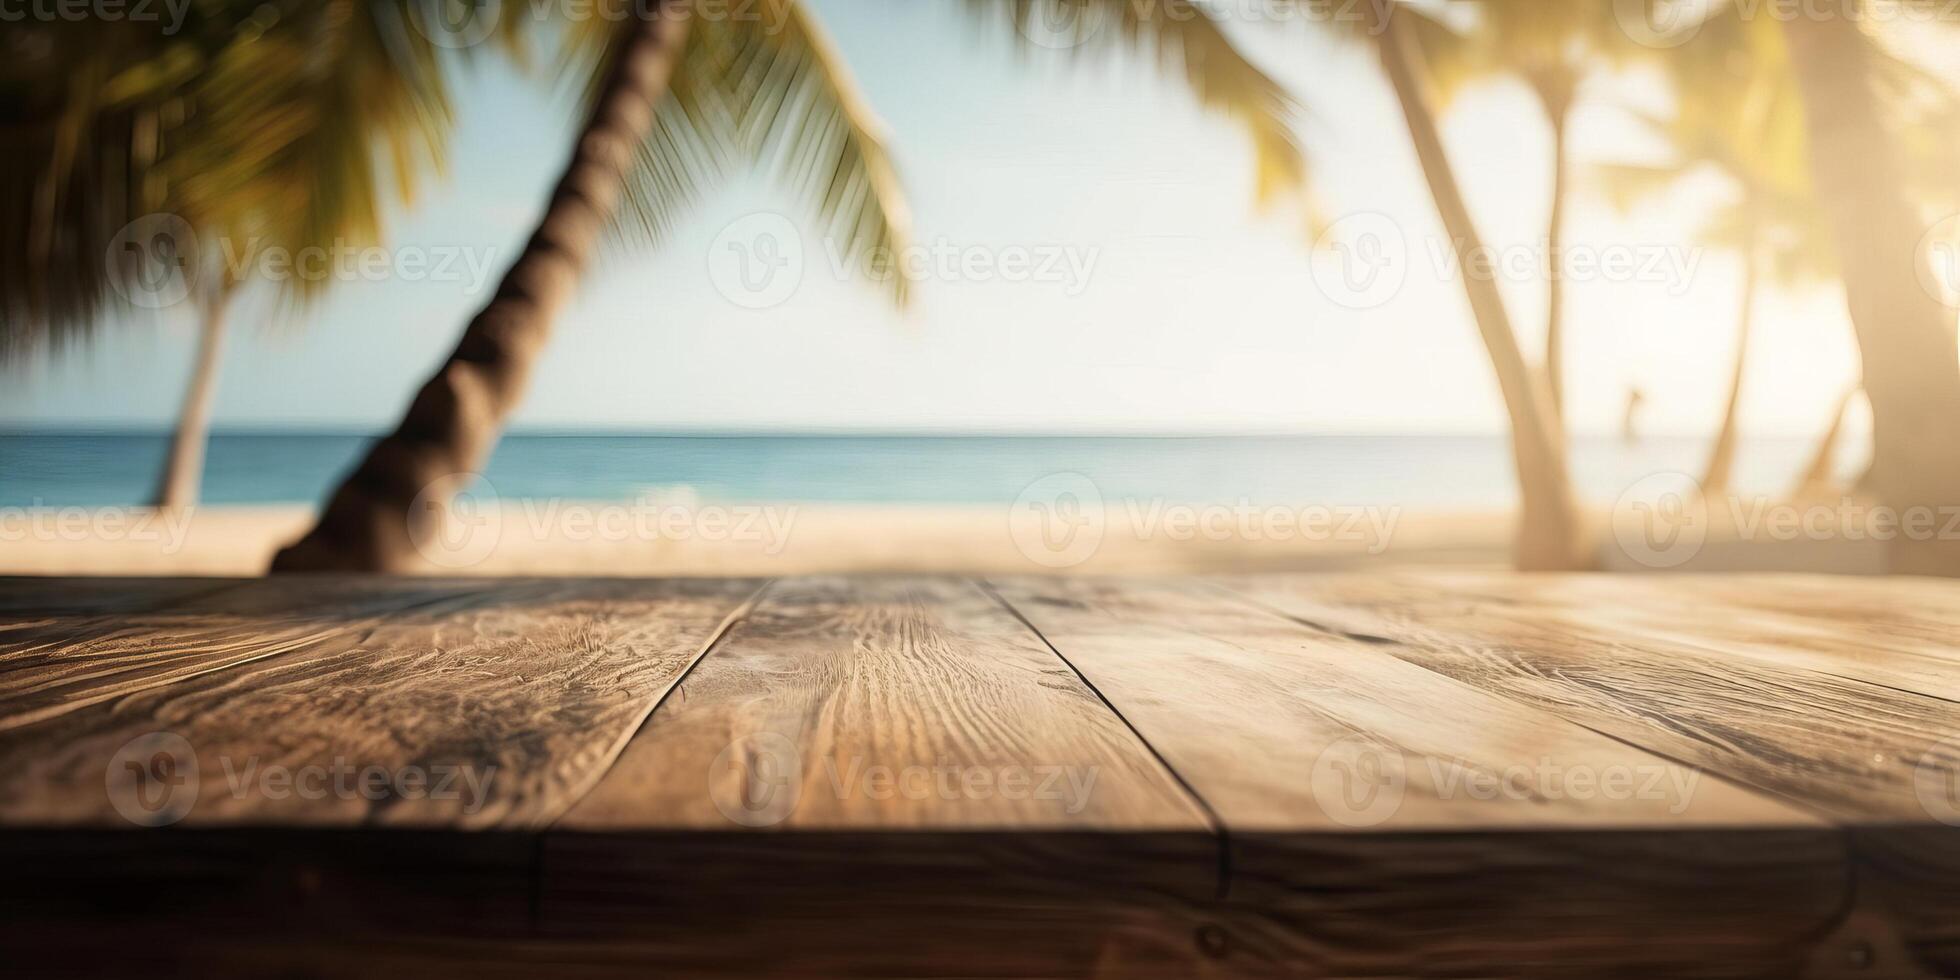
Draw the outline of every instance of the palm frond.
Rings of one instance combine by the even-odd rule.
[[[182,219],[205,244],[239,259],[254,248],[331,249],[378,240],[384,188],[411,197],[417,174],[440,164],[451,116],[441,62],[447,53],[410,24],[401,5],[357,0],[213,0],[191,6],[180,33],[167,35],[156,24],[98,21],[27,29],[47,35],[45,60],[15,64],[0,82],[0,116],[12,132],[0,161],[7,231],[0,233],[0,282],[8,286],[0,308],[0,358],[65,341],[128,309],[111,287],[116,270],[106,253],[122,228],[144,213],[164,212]],[[325,289],[328,279],[290,276],[278,285],[287,299],[307,300]],[[207,256],[212,273],[222,273],[224,256]]]
[[[1293,130],[1299,106],[1286,89],[1242,53],[1207,7],[1196,0],[967,0],[970,9],[985,22],[1012,29],[1025,45],[1060,47],[1089,62],[1123,50],[1154,58],[1165,72],[1180,78],[1206,109],[1224,114],[1243,127],[1254,149],[1256,199],[1265,204],[1304,194],[1309,176],[1305,156]]]
[[[906,304],[912,284],[901,263],[890,261],[909,244],[910,210],[888,151],[884,128],[815,15],[799,0],[761,0],[754,11],[743,16],[696,17],[666,96],[656,109],[654,128],[630,175],[612,238],[632,244],[658,244],[700,194],[739,164],[760,168],[803,201],[848,258],[868,260],[859,266],[886,274],[895,303]],[[597,30],[579,29],[569,39],[567,66],[583,78],[594,74],[589,67],[610,57],[615,38]]]

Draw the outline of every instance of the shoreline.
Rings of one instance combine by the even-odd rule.
[[[1092,519],[1047,505],[721,504],[647,505],[614,501],[515,500],[489,510],[454,512],[420,549],[429,560],[416,574],[451,576],[701,577],[873,573],[1036,575],[1160,575],[1363,570],[1414,565],[1508,568],[1512,515],[1502,511],[1404,511],[1400,509],[1169,507],[1144,511],[1109,508]],[[305,532],[315,513],[306,505],[210,505],[168,515],[146,508],[18,508],[0,523],[0,576],[256,577],[263,574],[275,550]],[[1879,574],[1885,571],[1884,544],[1843,532],[1778,540],[1737,527],[1717,509],[1688,552],[1675,551],[1657,562],[1612,514],[1592,514],[1601,571],[1634,573],[1774,571]]]
[[[710,504],[649,508],[625,501],[519,501],[483,513],[456,513],[422,548],[431,575],[488,576],[550,575],[721,576],[891,572],[967,574],[1174,574],[1183,572],[1333,570],[1389,563],[1501,566],[1506,559],[1511,518],[1502,513],[1390,513],[1386,519],[1328,513],[1325,521],[1252,528],[1261,540],[1182,511],[1137,515],[1113,511],[1101,522],[1060,523],[1053,529],[1010,521],[1010,507],[997,505],[777,504]],[[305,533],[315,513],[306,505],[209,505],[170,514],[143,508],[44,507],[27,510],[0,529],[0,575],[252,577],[263,573],[275,549]]]

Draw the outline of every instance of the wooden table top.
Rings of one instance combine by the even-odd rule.
[[[1960,582],[1796,576],[1555,576],[1416,571],[1389,574],[1157,579],[800,578],[775,580],[0,580],[0,857],[10,869],[0,939],[65,963],[129,964],[88,939],[109,923],[150,936],[144,963],[205,973],[254,973],[302,960],[319,973],[362,972],[381,955],[424,970],[498,974],[657,967],[799,973],[1472,975],[1658,971],[1676,975],[1942,976],[1960,973]]]

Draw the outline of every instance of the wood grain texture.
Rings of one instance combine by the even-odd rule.
[[[558,825],[569,830],[771,827],[786,830],[896,828],[1207,829],[1204,814],[1133,734],[1025,625],[969,581],[794,579],[779,581],[682,682],[608,774]]]
[[[1022,579],[997,583],[1003,596],[1087,677],[1219,814],[1230,831],[1596,827],[1815,826],[1817,819],[1779,802],[1398,658],[1372,642],[1309,628],[1199,583]]]
[[[281,654],[342,644],[387,617],[422,607],[449,604],[492,590],[489,584],[343,580],[244,582],[175,594],[161,586],[138,589],[137,596],[153,597],[122,604],[87,597],[117,595],[117,585],[81,586],[52,613],[0,613],[0,733],[110,700],[164,687],[176,681]]]
[[[776,974],[1190,976],[1209,957],[1196,938],[1218,884],[1219,841],[1200,810],[1124,724],[1023,623],[973,584],[962,580],[779,580],[676,688],[608,774],[547,836],[541,906],[547,931],[574,943],[609,935],[656,971]]]
[[[293,598],[290,579],[224,595],[224,611],[201,608],[155,647],[136,633],[58,653],[68,679],[103,673],[91,659],[111,660],[119,673],[145,676],[142,684],[96,680],[77,706],[0,735],[0,821],[13,824],[119,824],[133,788],[114,779],[124,746],[153,731],[180,735],[190,754],[173,749],[171,779],[195,778],[195,801],[181,818],[187,824],[538,826],[551,821],[597,780],[651,708],[759,584],[745,581],[518,581],[473,585],[314,583],[305,602]],[[251,624],[269,619],[273,635],[303,634],[308,640],[188,668],[175,639],[194,629],[223,646],[252,642]],[[379,595],[390,596],[385,615],[370,603]]]
[[[634,581],[416,581],[330,577],[269,582],[1,583],[0,760],[0,945],[20,967],[104,975],[366,976],[387,968],[456,976],[695,974],[1069,976],[1945,976],[1960,965],[1960,730],[1949,636],[1960,586],[1912,580],[1622,578],[1414,572],[1169,581],[1004,581],[802,579],[778,583]],[[481,802],[357,796],[315,800],[232,790],[242,766],[326,767],[497,766]],[[179,826],[137,831],[118,814],[107,788],[118,749],[159,729],[194,743],[200,799]],[[1395,805],[1377,811],[1355,778],[1399,771]]]
[[[1960,766],[1960,749],[1953,745],[1956,713],[1951,702],[1811,669],[1634,633],[1575,609],[1465,588],[1443,579],[1408,575],[1242,580],[1231,587],[1282,613],[1330,631],[1377,638],[1382,651],[1480,689],[1545,711],[1645,749],[1756,788],[1841,822],[1924,822],[1929,815],[1913,789],[1914,772],[1923,766]]]
[[[1212,912],[1243,968],[1282,976],[1557,975],[1605,971],[1708,975],[1789,975],[1842,910],[1847,862],[1839,835],[1803,811],[1392,656],[1371,639],[1312,629],[1197,582],[1018,580],[999,584],[1002,591],[1216,809],[1228,835],[1229,896]]]
[[[1418,580],[1488,601],[1514,617],[1551,606],[1598,624],[1676,645],[1690,645],[1719,657],[1745,657],[1960,702],[1960,599],[1960,589],[1954,589],[1949,609],[1901,610],[1906,605],[1891,590],[1839,579],[1833,596],[1819,594],[1813,576],[1735,579],[1729,576],[1548,576],[1521,578],[1427,574]]]

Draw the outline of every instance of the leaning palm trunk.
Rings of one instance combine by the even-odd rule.
[[[228,285],[214,290],[201,309],[200,337],[194,357],[193,371],[153,502],[156,507],[166,509],[189,508],[197,503],[199,495],[230,297],[232,292]]]
[[[278,553],[272,565],[275,572],[332,570],[399,571],[420,567],[410,523],[442,520],[440,510],[413,512],[416,499],[443,504],[486,463],[505,422],[525,391],[530,371],[581,276],[621,196],[627,171],[652,126],[655,106],[665,92],[682,45],[689,11],[687,0],[665,0],[651,14],[631,24],[538,229],[500,283],[494,299],[472,320],[452,356],[421,389],[398,428],[375,445],[335,492],[316,526],[301,540]]]
[[[1473,274],[1466,266],[1462,275],[1474,318],[1491,359],[1510,420],[1515,465],[1520,487],[1521,504],[1514,560],[1524,570],[1562,570],[1586,568],[1594,564],[1583,523],[1572,496],[1562,447],[1555,435],[1558,423],[1548,414],[1549,397],[1542,375],[1531,370],[1524,361],[1498,286],[1490,277]],[[1481,254],[1482,244],[1444,148],[1424,83],[1417,73],[1418,57],[1413,41],[1397,17],[1387,15],[1378,23],[1380,59],[1402,108],[1423,170],[1447,232],[1459,254]]]
[[[1547,234],[1548,259],[1547,318],[1544,373],[1549,394],[1548,410],[1556,426],[1556,434],[1562,438],[1565,412],[1564,353],[1565,264],[1563,258],[1567,203],[1570,181],[1570,157],[1568,130],[1573,98],[1570,82],[1562,78],[1547,78],[1535,85],[1551,128],[1554,146],[1552,198]]]
[[[1880,501],[1904,517],[1930,507],[1937,528],[1939,508],[1960,504],[1960,453],[1955,446],[1952,428],[1960,417],[1960,359],[1943,304],[1920,284],[1925,258],[1917,252],[1922,231],[1901,191],[1903,170],[1874,93],[1871,53],[1857,18],[1791,18],[1782,25],[1795,57],[1806,113],[1813,181],[1835,239],[1873,416],[1874,452],[1870,481]],[[1960,575],[1960,542],[1939,540],[1940,535],[1901,535],[1892,542],[1889,558],[1894,573]]]
[[[1731,482],[1739,437],[1739,414],[1757,290],[1758,260],[1752,236],[1742,249],[1744,272],[1737,326],[1737,334],[1731,380],[1724,416],[1704,470],[1701,485],[1704,493],[1714,494],[1726,491]]]

